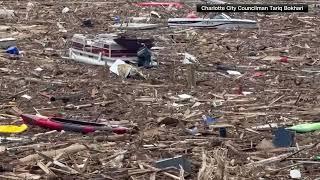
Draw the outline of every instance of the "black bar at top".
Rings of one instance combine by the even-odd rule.
[[[197,7],[197,12],[308,12],[308,5],[306,4],[198,4]]]

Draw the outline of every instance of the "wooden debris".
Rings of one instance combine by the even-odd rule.
[[[86,146],[79,144],[74,144],[70,146],[62,149],[47,151],[41,153],[49,157],[52,157],[58,154],[63,153],[75,153],[86,149]],[[27,163],[31,161],[35,161],[40,159],[41,157],[37,154],[32,154],[20,159],[19,160],[20,163]],[[95,143],[94,145],[88,146],[91,147],[96,147]]]
[[[38,161],[37,164],[45,173],[49,175],[53,175],[56,176],[47,166],[42,163],[43,162]]]

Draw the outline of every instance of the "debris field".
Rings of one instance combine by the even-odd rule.
[[[300,173],[301,179],[315,179],[320,176],[319,161],[319,132],[295,133],[294,141],[289,147],[276,147],[273,142],[276,129],[304,123],[317,122],[320,114],[320,56],[320,25],[319,10],[310,3],[309,13],[230,13],[231,17],[257,20],[259,29],[220,30],[212,29],[169,28],[164,24],[169,17],[185,17],[191,10],[195,11],[195,3],[185,1],[183,7],[178,9],[162,7],[138,7],[127,1],[92,0],[88,1],[37,0],[32,2],[11,0],[1,1],[1,7],[15,12],[13,17],[6,17],[0,13],[0,38],[16,37],[17,45],[23,53],[23,57],[16,59],[11,58],[5,53],[0,53],[0,125],[18,125],[22,123],[19,114],[40,114],[44,116],[61,116],[67,118],[128,127],[135,130],[125,134],[98,132],[85,134],[74,132],[50,130],[35,126],[30,126],[22,133],[2,134],[0,140],[0,179],[154,179],[290,179]],[[115,16],[126,17],[148,16],[152,10],[157,12],[162,18],[152,18],[151,22],[163,25],[155,30],[127,30],[128,34],[155,39],[155,47],[163,47],[153,52],[159,65],[149,69],[139,68],[146,79],[122,78],[110,72],[109,68],[81,63],[65,58],[66,52],[70,45],[69,40],[75,33],[91,34],[106,33],[117,33],[117,29],[111,28]],[[157,161],[182,155],[190,164],[183,168],[161,168],[156,165]],[[180,53],[188,53],[196,57],[198,63],[190,65],[182,63],[184,56]],[[51,101],[43,93],[53,96],[71,96],[75,98]],[[214,118],[215,122],[207,126],[203,122],[203,116]],[[90,19],[94,27],[84,27],[81,23],[86,19]],[[295,1],[284,1],[291,4]]]

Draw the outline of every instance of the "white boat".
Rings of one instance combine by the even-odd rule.
[[[207,28],[228,29],[247,28],[257,28],[257,22],[252,20],[244,19],[234,19],[223,13],[222,14],[215,16],[211,18],[169,18],[168,21],[168,26],[173,27],[188,27]]]
[[[120,59],[126,62],[136,63],[138,59],[137,54],[138,50],[142,47],[142,42],[150,49],[153,45],[153,39],[144,39],[128,38],[119,36],[115,34],[100,34],[96,36],[79,34],[75,34],[71,40],[72,44],[70,49],[69,47],[69,58],[79,62],[95,65],[111,66],[116,60]]]
[[[141,30],[154,29],[160,26],[157,24],[140,23],[124,23],[122,24],[118,23],[120,24],[115,24],[110,27],[112,27],[122,29],[137,30]]]

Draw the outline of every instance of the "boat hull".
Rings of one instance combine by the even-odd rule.
[[[153,24],[137,23],[124,23],[122,24],[116,24],[111,26],[111,27],[116,28],[123,29],[138,30],[146,30],[158,28],[160,26],[157,24]]]
[[[226,20],[226,21],[207,19],[193,19],[187,20],[184,18],[178,19],[180,18],[176,18],[174,19],[169,19],[168,24],[168,26],[173,27],[191,27],[206,28],[225,29],[235,29],[240,28],[253,29],[257,28],[257,24],[255,21],[247,20]]]
[[[81,51],[73,48],[70,48],[69,51],[69,58],[78,62],[80,62],[93,65],[106,66],[111,66],[117,59],[121,59],[121,60],[133,63],[136,63],[138,59],[137,57],[110,57],[104,56],[101,54],[96,54],[88,52]]]
[[[83,133],[91,133],[97,131],[107,131],[112,132],[118,134],[122,134],[127,133],[129,129],[125,127],[117,127],[98,125],[88,122],[83,122],[72,120],[63,119],[59,119],[41,116],[26,114],[22,114],[21,117],[26,124],[37,126],[48,129],[62,131],[60,130],[69,131]]]

